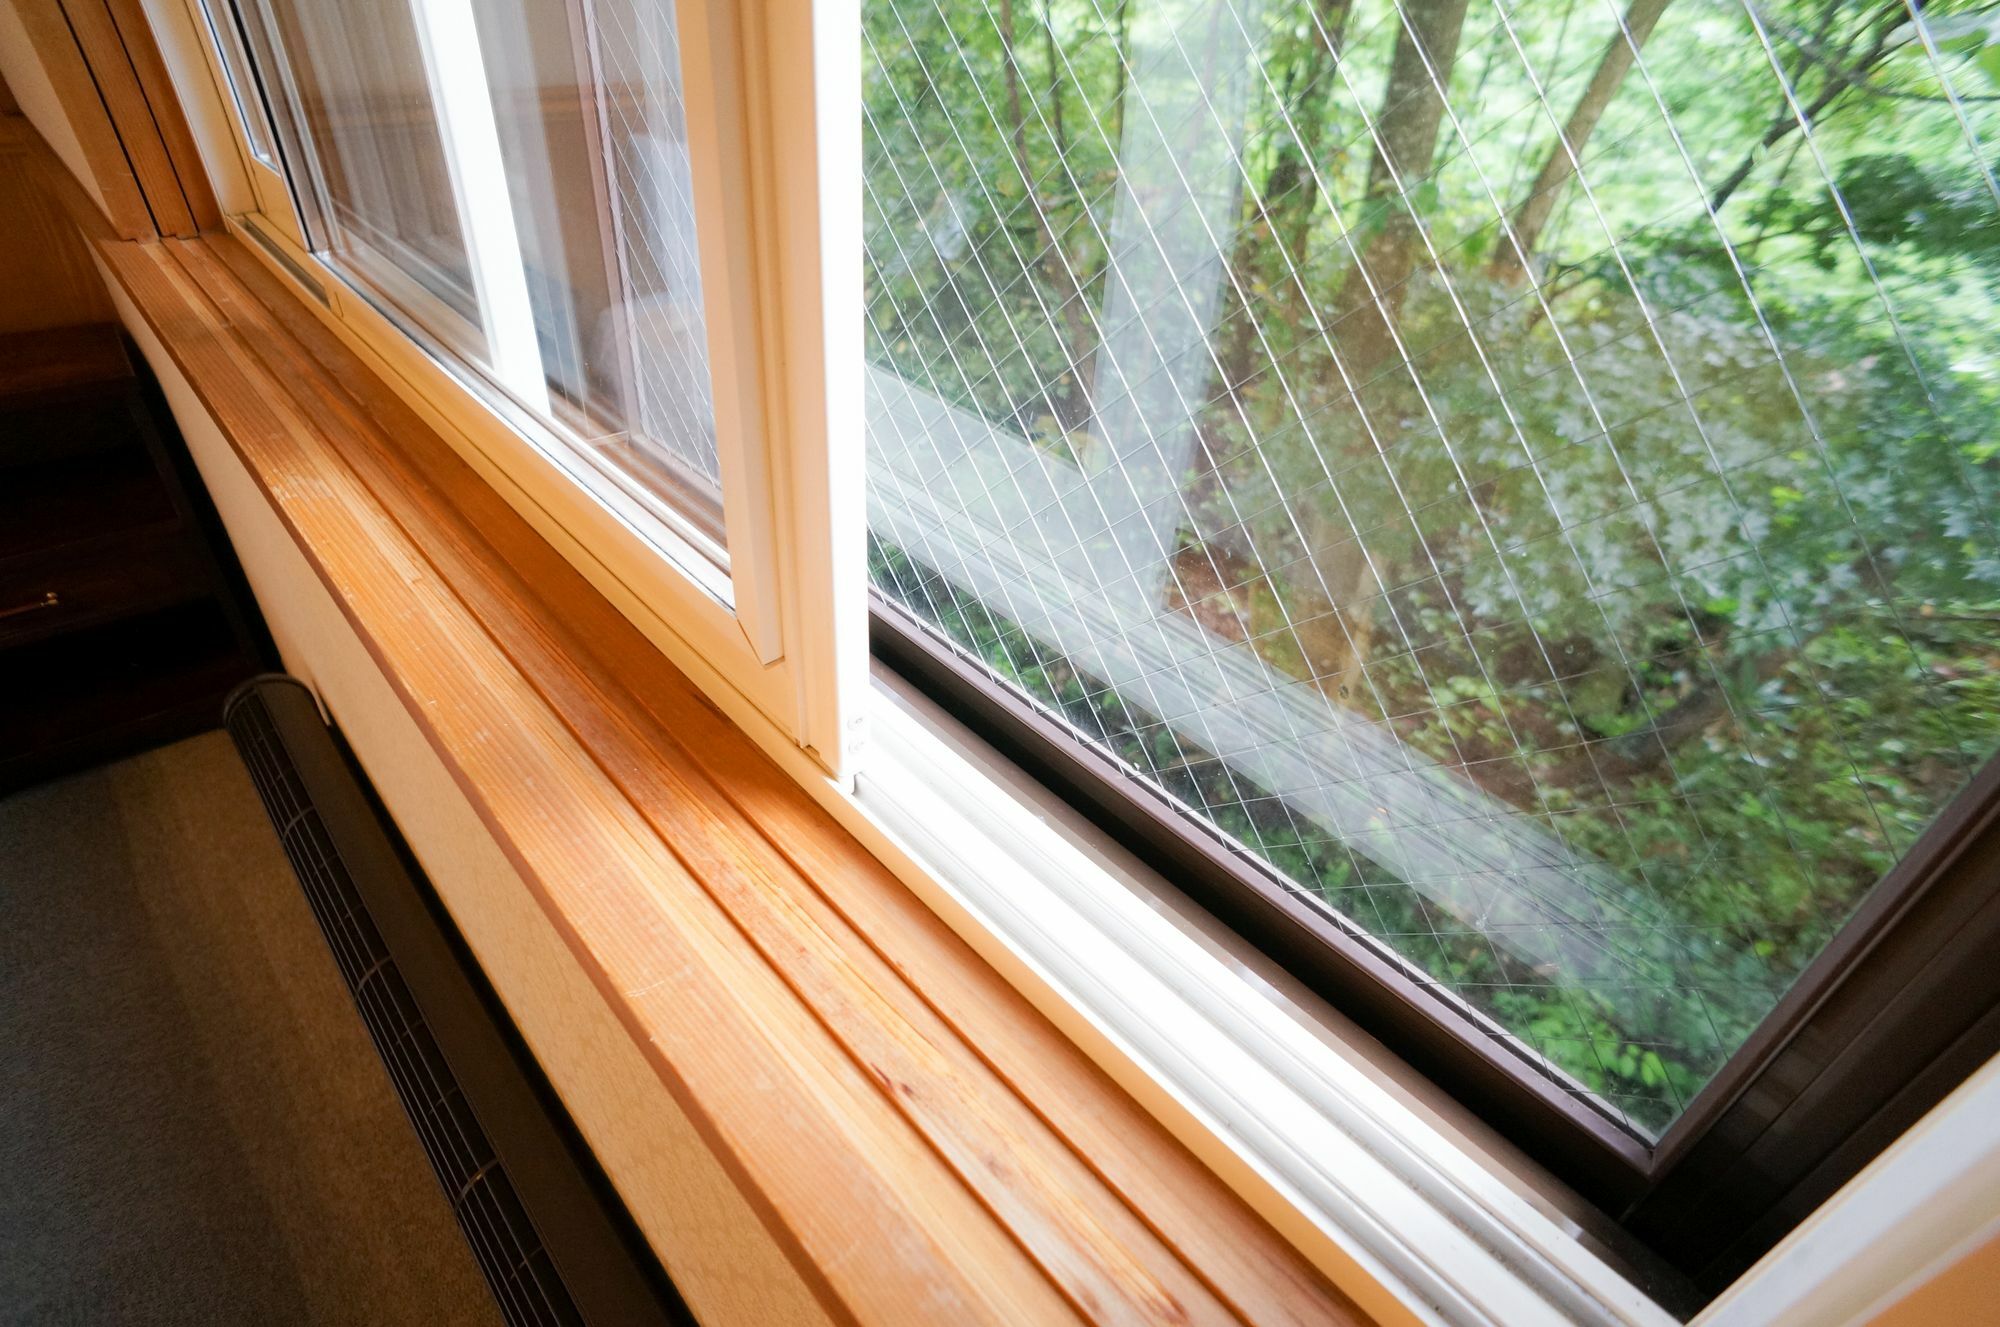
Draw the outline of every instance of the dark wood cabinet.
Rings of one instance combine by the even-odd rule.
[[[270,647],[230,551],[154,385],[137,370],[116,326],[90,325],[0,337],[0,792],[220,724],[222,698],[233,685],[272,663]]]

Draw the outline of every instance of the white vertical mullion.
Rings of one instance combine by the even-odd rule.
[[[778,467],[790,480],[790,581],[796,607],[793,653],[801,713],[800,740],[831,773],[851,787],[869,690],[862,202],[861,23],[858,0],[772,0],[762,8],[777,203],[779,268],[784,293],[784,388],[788,411]]]
[[[504,387],[528,408],[545,415],[551,408],[523,259],[471,0],[411,0],[438,116],[448,170],[451,174],[492,371]]]
[[[675,7],[695,228],[734,607],[739,626],[758,661],[769,666],[786,656],[781,594],[784,496],[774,491],[770,450],[771,422],[784,417],[771,398],[778,374],[763,370],[778,363],[776,272],[770,249],[772,222],[769,158],[751,131],[751,106],[766,97],[755,63],[745,58],[742,9],[730,0],[678,0]]]

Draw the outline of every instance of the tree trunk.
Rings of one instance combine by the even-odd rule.
[[[1468,0],[1406,0],[1381,111],[1375,122],[1375,142],[1363,204],[1368,213],[1380,213],[1372,234],[1346,275],[1334,302],[1338,346],[1350,377],[1357,387],[1375,376],[1395,355],[1394,335],[1420,247],[1418,224],[1406,195],[1407,186],[1429,172],[1444,108],[1444,93],[1454,65]]]
[[[1498,279],[1517,282],[1526,276],[1540,239],[1564,186],[1575,173],[1586,143],[1606,108],[1610,104],[1670,0],[1633,0],[1618,31],[1609,40],[1592,79],[1583,92],[1524,199],[1516,209],[1511,222],[1511,242],[1498,246],[1488,272]]]
[[[1285,136],[1272,152],[1272,162],[1239,230],[1230,258],[1231,285],[1224,337],[1218,351],[1221,389],[1239,393],[1263,371],[1257,312],[1243,296],[1257,286],[1260,272],[1272,264],[1273,251],[1280,271],[1275,285],[1293,285],[1292,273],[1304,271],[1306,240],[1319,197],[1314,167],[1327,126],[1329,101],[1353,0],[1314,0],[1315,24],[1304,40],[1286,109],[1289,130],[1282,121],[1274,131]],[[1308,292],[1294,289],[1293,306],[1303,312]]]
[[[1062,329],[1068,370],[1084,400],[1089,398],[1089,352],[1096,338],[1082,296],[1082,286],[1069,264],[1059,236],[1038,195],[1028,150],[1027,129],[1021,94],[1021,73],[1018,61],[1012,0],[1000,0],[998,20],[1003,56],[1003,78],[1009,122],[1009,142],[1014,164],[1037,228],[1040,254],[1039,264],[1052,286]]]
[[[1323,496],[1300,515],[1303,532],[1311,548],[1312,571],[1318,583],[1296,589],[1299,606],[1293,613],[1294,634],[1310,670],[1310,680],[1328,699],[1351,708],[1365,708],[1369,690],[1361,670],[1370,656],[1375,619],[1375,598],[1380,590],[1377,575],[1359,539],[1331,511],[1330,497]],[[1287,573],[1299,579],[1299,571]]]
[[[1381,215],[1334,299],[1334,337],[1341,364],[1358,394],[1397,358],[1396,334],[1409,281],[1417,269],[1422,238],[1406,189],[1427,174],[1432,164],[1468,0],[1406,0],[1379,116],[1363,206]],[[1301,496],[1298,514],[1318,578],[1325,585],[1302,593],[1297,633],[1320,689],[1333,698],[1365,695],[1358,671],[1369,655],[1377,580],[1354,534],[1336,514],[1330,492]]]

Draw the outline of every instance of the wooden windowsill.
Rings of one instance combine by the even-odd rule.
[[[58,165],[54,181],[118,285],[171,356],[556,930],[831,1318],[857,1322],[1224,1321],[1317,1324],[1365,1321],[1357,1307],[1105,1075],[726,719],[408,406],[233,238],[122,242]]]

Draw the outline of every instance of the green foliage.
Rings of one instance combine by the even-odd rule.
[[[1273,667],[1307,681],[1343,678],[1337,699],[1545,822],[1682,920],[1689,967],[1656,1000],[1578,987],[1522,966],[1205,753],[894,548],[875,549],[875,582],[1028,695],[1650,1128],[1676,1115],[2000,740],[2000,364],[1992,347],[2000,274],[2000,197],[1990,145],[2000,140],[2000,23],[1976,4],[1925,5],[1935,59],[1901,8],[1812,0],[1744,6],[1675,0],[1591,131],[1520,276],[1507,224],[1601,60],[1614,15],[1595,3],[1470,10],[1434,158],[1394,198],[1368,195],[1371,144],[1406,107],[1382,104],[1400,25],[1387,1],[1291,0],[1265,13],[1236,157],[1238,208],[1210,342],[1213,372],[1191,413],[1202,447],[1184,488],[1186,546],[1234,568],[1242,637]],[[1050,0],[999,7],[874,0],[865,7],[868,353],[874,363],[1037,444],[1057,464],[1095,465],[1097,317],[1118,277],[1108,256],[1124,124],[1157,108],[1134,78],[1162,7],[1144,0]],[[1415,274],[1385,307],[1393,347],[1338,310],[1355,263],[1395,226],[1413,237]],[[1326,573],[1361,543],[1370,555],[1363,603],[1340,607],[1364,657],[1338,660],[1297,624],[1328,620]]]

